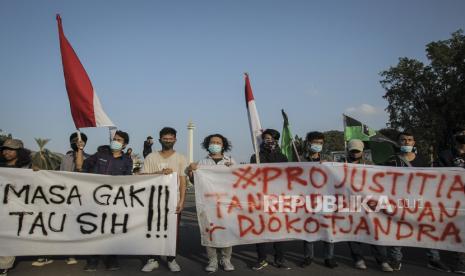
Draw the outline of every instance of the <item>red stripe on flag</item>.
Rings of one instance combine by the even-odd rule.
[[[94,110],[94,92],[92,84],[84,68],[74,50],[64,34],[60,15],[57,15],[58,28],[64,75],[66,87],[70,104],[72,115],[76,128],[95,127],[96,125]]]
[[[247,105],[250,101],[254,100],[254,96],[253,95],[251,86],[248,74],[246,72],[245,75],[245,95],[246,103]]]

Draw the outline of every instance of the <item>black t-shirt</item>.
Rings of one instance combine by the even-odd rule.
[[[428,161],[422,156],[417,154],[415,159],[411,160],[410,163],[413,167],[429,167],[430,165]]]
[[[145,157],[151,153],[152,153],[152,143],[151,145],[148,141],[144,141],[143,157],[145,158]]]
[[[384,165],[388,166],[401,167],[408,167],[408,166],[404,160],[398,155],[392,155]],[[414,159],[410,161],[409,162],[412,167],[429,167],[430,165],[428,161],[422,155],[416,154],[415,159]]]
[[[465,169],[465,154],[462,154],[459,152],[454,148],[454,149],[441,152],[439,155],[438,165],[441,167],[460,167]]]
[[[306,161],[313,162],[320,162],[321,160],[321,155],[317,155],[319,156],[317,158],[313,158],[309,156],[305,157]]]
[[[273,151],[271,152],[262,150],[259,154],[261,164],[262,163],[281,163],[288,162],[288,161],[287,157],[283,154],[282,154],[280,150]],[[256,163],[256,158],[255,154],[251,156],[250,164],[251,163]]]

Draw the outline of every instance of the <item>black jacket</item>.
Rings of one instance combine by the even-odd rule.
[[[271,152],[269,152],[261,150],[259,154],[260,159],[260,163],[279,163],[288,162],[288,160],[286,156],[278,149],[278,150]],[[253,154],[250,159],[250,163],[257,163],[256,160],[256,156],[257,155]]]
[[[151,145],[148,141],[144,141],[143,157],[145,158],[145,157],[151,153],[152,153],[152,143]]]
[[[132,173],[133,162],[131,158],[124,154],[120,157],[116,158],[113,157],[112,153],[102,152],[97,152],[97,153],[85,159],[83,166],[83,172],[99,174],[110,175],[131,175]]]
[[[438,167],[460,167],[465,169],[465,155],[461,155],[455,148],[451,150],[446,150],[442,152],[439,154],[439,158],[437,162]]]

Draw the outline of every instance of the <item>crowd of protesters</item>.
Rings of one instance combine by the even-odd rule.
[[[159,131],[159,139],[161,150],[152,152],[153,138],[149,135],[144,143],[143,155],[145,159],[141,174],[169,174],[176,172],[178,176],[178,200],[176,209],[178,228],[184,206],[187,179],[194,183],[193,172],[201,165],[224,166],[236,165],[236,161],[226,154],[231,148],[231,142],[221,134],[213,134],[206,137],[200,146],[208,152],[205,158],[192,164],[187,164],[186,157],[174,150],[177,132],[174,128],[166,127]],[[118,129],[109,145],[100,146],[95,154],[90,155],[84,151],[88,137],[83,133],[72,133],[69,139],[70,149],[63,159],[59,170],[66,171],[101,174],[117,176],[133,174],[132,148],[126,149],[129,143],[129,134]],[[431,164],[415,150],[415,134],[405,131],[398,135],[399,152],[389,158],[384,166],[407,167],[460,167],[465,169],[465,128],[457,128],[454,132],[455,147],[440,153],[438,159]],[[32,169],[31,151],[25,148],[22,141],[17,139],[6,139],[0,149],[0,167],[27,169]],[[286,156],[282,154],[279,145],[280,133],[273,129],[265,129],[262,134],[262,141],[258,155],[260,163],[280,163],[288,161]],[[273,247],[274,259],[272,263],[275,267],[285,270],[292,269],[285,260],[286,253],[282,242],[256,243],[257,259],[252,269],[258,271],[266,268],[269,264],[266,256],[271,252],[269,247]],[[402,266],[402,248],[397,246],[368,245],[381,270],[385,272],[400,271]],[[326,136],[322,132],[312,131],[307,134],[305,154],[300,157],[301,162],[321,162],[332,161],[330,157],[322,154]],[[206,272],[216,272],[220,266],[227,272],[235,269],[231,261],[232,247],[220,248],[206,247],[208,262],[205,268]],[[441,261],[439,250],[433,249],[424,249],[428,259],[427,266],[432,269],[447,272],[453,271],[465,275],[465,253],[455,253],[455,264],[451,269]],[[365,165],[373,164],[364,158],[364,143],[356,138],[347,142],[347,155],[343,162]],[[118,270],[120,266],[116,255],[87,256],[85,271],[96,271],[100,259],[102,259],[107,270]],[[364,244],[359,242],[347,242],[355,268],[363,270],[367,268],[362,250]],[[334,243],[324,242],[324,265],[334,270],[338,265],[335,257]],[[314,242],[303,241],[302,267],[310,267],[314,258]],[[146,256],[141,271],[150,272],[159,267],[160,256]],[[15,256],[2,256],[0,260],[0,276],[6,276],[15,261]],[[176,256],[167,256],[167,266],[173,272],[181,271],[181,267],[176,261]],[[31,264],[35,266],[44,266],[54,261],[48,256],[41,256]],[[76,257],[68,256],[65,263],[72,265],[77,263]],[[256,163],[257,157],[254,153],[250,159],[250,163]]]

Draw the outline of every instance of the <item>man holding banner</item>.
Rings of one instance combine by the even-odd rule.
[[[70,135],[69,139],[71,150],[64,157],[60,166],[60,171],[81,172],[82,168],[84,162],[90,155],[85,152],[84,149],[86,145],[87,141],[87,135],[82,132],[79,134],[75,132]],[[73,257],[69,257],[65,260],[67,264],[76,264],[77,260]]]
[[[347,148],[348,156],[346,162],[348,163],[366,165],[374,165],[369,161],[363,158],[364,144],[361,140],[357,139],[353,139],[348,142]],[[387,251],[385,246],[375,245],[370,245],[371,249],[376,261],[380,266],[382,271],[387,272],[392,272],[393,270],[389,264],[387,259]],[[363,243],[359,242],[354,242],[350,241],[348,242],[352,258],[353,258],[355,268],[363,270],[367,269],[364,258],[363,259],[362,247]]]
[[[178,201],[176,209],[177,219],[177,227],[179,227],[180,216],[184,205],[186,186],[186,176],[187,162],[185,156],[175,151],[174,146],[176,142],[176,136],[177,132],[174,128],[168,127],[164,127],[159,134],[159,141],[162,145],[162,149],[163,150],[151,153],[145,158],[143,169],[142,168],[143,174],[160,174],[169,175],[175,172],[178,176],[178,188],[177,197]],[[147,261],[141,270],[144,272],[149,272],[159,267],[158,260],[160,256],[148,256]],[[173,272],[178,272],[182,269],[176,261],[176,256],[168,256],[167,259],[169,269]],[[178,237],[178,229],[176,229],[176,234]]]
[[[98,152],[85,160],[83,166],[83,172],[107,175],[132,175],[132,159],[123,154],[123,150],[129,144],[129,136],[125,131],[117,130],[110,145],[111,153],[102,152]],[[120,268],[116,255],[109,255],[104,257],[104,262],[107,270],[113,271],[114,270],[119,270]],[[84,269],[85,271],[90,272],[96,271],[99,261],[98,256],[93,255],[88,257],[87,264]]]
[[[69,140],[71,150],[66,153],[61,162],[60,167],[60,171],[77,172],[81,172],[84,160],[90,156],[90,155],[84,152],[84,148],[87,142],[87,134],[74,132],[70,135]],[[43,256],[34,261],[31,266],[41,267],[48,264],[53,263],[53,260]],[[73,257],[68,257],[65,262],[70,265],[77,264],[77,260]]]
[[[282,163],[288,161],[286,156],[282,154],[280,149],[278,143],[280,137],[280,133],[276,130],[272,129],[267,129],[262,133],[261,137],[263,141],[260,146],[259,159],[261,163]],[[256,245],[258,257],[258,262],[251,268],[257,271],[262,269],[268,266],[267,258],[266,243],[257,243]],[[283,242],[274,242],[273,245],[275,252],[275,263],[276,267],[286,269],[291,269],[286,265],[284,255]],[[257,157],[254,153],[251,157],[250,163],[257,163]]]
[[[415,148],[415,139],[413,134],[407,130],[398,134],[398,139],[397,139],[400,146],[400,153],[392,156],[385,165],[399,167],[428,167],[430,166],[424,157],[416,153]],[[429,268],[440,271],[450,272],[450,269],[445,264],[441,262],[439,251],[436,249],[427,249],[426,253],[429,259],[428,266]],[[403,256],[401,251],[402,247],[398,246],[393,246],[389,248],[388,252],[392,268],[397,271],[401,269],[401,263]]]
[[[304,162],[317,162],[330,161],[329,157],[323,155],[322,153],[324,142],[324,134],[318,131],[308,132],[306,136],[307,151],[307,155],[302,156],[301,161]],[[334,244],[329,242],[323,242],[324,247],[324,251],[325,265],[330,268],[334,268],[338,266],[337,262],[334,259]],[[304,241],[304,260],[301,266],[304,267],[309,266],[313,262],[314,254],[314,242],[310,242]]]

